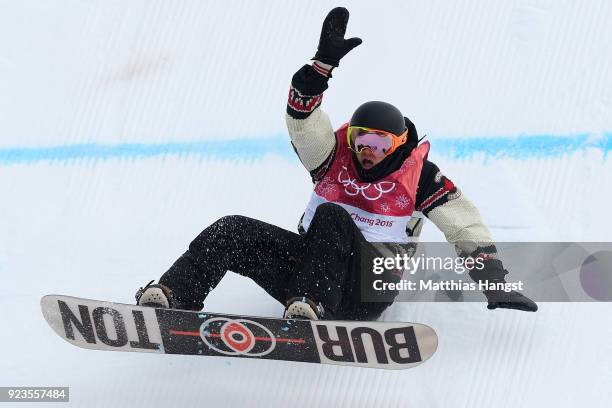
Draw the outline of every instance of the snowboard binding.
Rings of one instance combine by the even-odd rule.
[[[284,314],[284,318],[290,319],[294,318],[312,320],[323,320],[324,308],[320,303],[316,304],[313,300],[305,297],[295,297],[288,300]]]
[[[176,308],[176,303],[170,289],[164,285],[160,284],[153,284],[154,280],[151,280],[146,286],[139,288],[135,295],[137,305],[160,308],[167,308],[171,309]]]

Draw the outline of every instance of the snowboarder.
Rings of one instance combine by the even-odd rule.
[[[293,147],[314,182],[314,189],[299,226],[299,234],[250,218],[234,215],[221,218],[208,227],[192,241],[188,249],[161,277],[158,284],[149,284],[136,293],[138,305],[200,310],[207,295],[229,270],[250,278],[286,307],[285,318],[372,320],[379,316],[393,301],[363,302],[360,296],[361,272],[364,261],[379,253],[381,248],[399,248],[421,232],[424,215],[435,224],[463,256],[478,256],[484,260],[485,269],[470,271],[473,281],[505,282],[506,270],[496,256],[496,250],[489,232],[475,207],[446,176],[428,159],[429,143],[420,143],[415,125],[391,104],[377,101],[367,102],[357,108],[347,124],[334,131],[328,117],[320,107],[331,73],[343,57],[363,41],[358,38],[344,39],[349,14],[347,9],[339,7],[332,10],[324,20],[318,48],[312,63],[299,69],[292,78],[287,105],[286,120]],[[537,304],[518,292],[487,290],[488,309],[507,308],[536,312]]]

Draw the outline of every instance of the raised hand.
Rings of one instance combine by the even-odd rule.
[[[362,40],[356,37],[348,39],[344,38],[349,17],[349,13],[347,9],[343,7],[338,7],[331,10],[326,17],[323,23],[320,39],[317,51],[313,59],[337,68],[341,59],[354,48],[361,44]]]

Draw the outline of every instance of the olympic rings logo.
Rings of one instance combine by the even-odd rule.
[[[276,339],[272,332],[266,327],[254,321],[245,319],[231,319],[223,317],[216,317],[204,321],[200,327],[200,336],[205,344],[211,349],[219,353],[227,355],[236,355],[261,356],[266,355],[273,351],[276,345]],[[256,350],[253,349],[257,346]]]
[[[342,166],[342,170],[338,174],[337,181],[343,184],[345,193],[351,196],[356,196],[360,194],[366,199],[370,201],[374,201],[380,199],[383,194],[390,192],[395,188],[395,182],[384,181],[377,183],[367,183],[360,186],[356,181],[356,178],[351,178],[349,174],[346,166]]]

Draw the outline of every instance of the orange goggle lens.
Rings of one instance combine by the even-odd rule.
[[[407,135],[407,129],[399,136],[389,132],[365,127],[353,126],[349,126],[347,132],[347,142],[350,149],[357,153],[359,153],[367,148],[377,157],[383,157],[390,154],[406,141]]]

